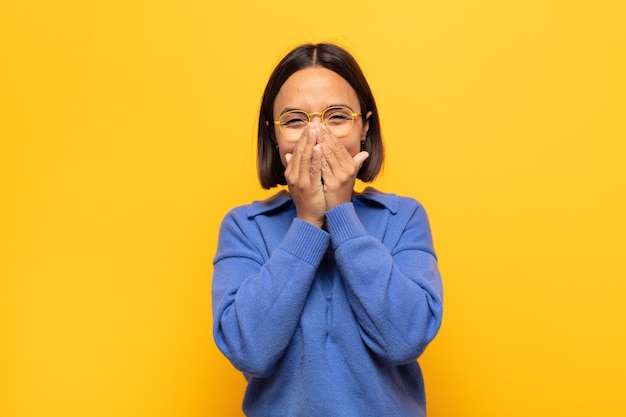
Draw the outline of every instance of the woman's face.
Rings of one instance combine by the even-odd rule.
[[[333,71],[322,67],[310,67],[298,71],[293,74],[285,81],[275,99],[273,112],[274,120],[278,120],[285,111],[296,109],[303,110],[308,113],[323,112],[331,106],[347,106],[355,113],[361,113],[358,97],[355,91],[346,80]],[[354,118],[354,123],[348,134],[339,138],[350,154],[354,157],[360,150],[360,142],[367,132],[368,126],[367,118],[371,115],[367,113],[365,123],[360,116]],[[286,166],[285,154],[293,152],[297,142],[285,136],[278,125],[275,125],[275,135],[282,163]],[[311,117],[312,123],[321,123],[321,117],[318,113]]]

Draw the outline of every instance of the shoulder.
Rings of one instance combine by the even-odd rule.
[[[292,200],[286,191],[282,190],[264,200],[256,200],[248,204],[237,206],[229,210],[224,219],[232,218],[240,220],[254,220],[255,217],[277,211],[281,209],[285,208],[291,204]]]
[[[288,227],[291,221],[289,209],[292,205],[290,197],[284,192],[279,192],[268,199],[234,207],[227,212],[222,221],[219,229],[218,252],[216,259],[220,259],[224,254],[233,252],[240,253],[244,247],[256,253],[264,253],[268,245],[268,239],[272,240]],[[264,216],[271,217],[270,220]]]

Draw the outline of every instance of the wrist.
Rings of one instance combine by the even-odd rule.
[[[313,225],[319,228],[323,228],[325,221],[325,217],[321,218],[321,219],[313,217],[311,217],[303,215],[297,215],[296,217]]]

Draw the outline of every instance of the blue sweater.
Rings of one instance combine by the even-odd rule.
[[[349,202],[336,207],[326,213],[326,231],[296,218],[295,205],[284,190],[266,200],[235,208],[223,219],[214,266],[213,289],[214,338],[218,347],[237,369],[243,372],[248,382],[242,410],[249,416],[293,417],[302,416],[339,417],[425,416],[425,396],[422,375],[416,360],[438,332],[442,317],[442,286],[427,216],[424,209],[417,201],[368,188]]]

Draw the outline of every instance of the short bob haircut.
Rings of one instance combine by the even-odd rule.
[[[286,185],[284,170],[276,144],[274,119],[273,114],[275,99],[282,86],[291,75],[300,70],[312,67],[323,67],[335,72],[347,81],[355,91],[359,101],[364,122],[368,112],[373,112],[368,120],[369,124],[364,150],[369,151],[369,156],[363,164],[356,177],[365,182],[372,182],[382,168],[384,156],[384,151],[379,119],[376,105],[373,95],[366,79],[357,62],[351,54],[337,45],[326,43],[306,44],[297,47],[287,54],[279,63],[274,70],[269,79],[262,98],[258,126],[257,171],[262,188],[269,189],[279,185]]]

